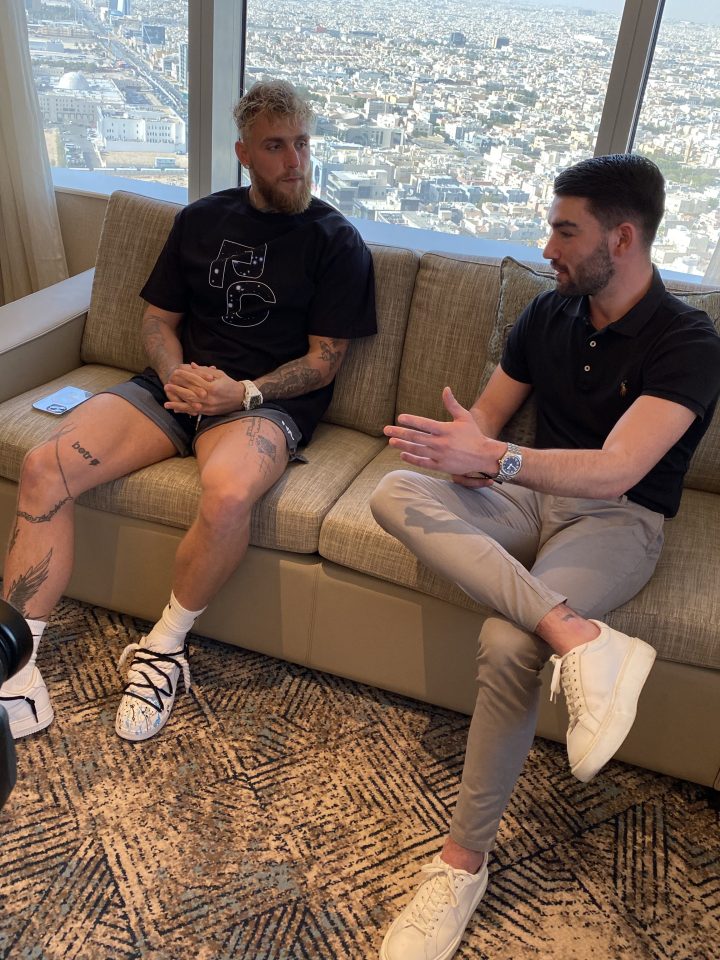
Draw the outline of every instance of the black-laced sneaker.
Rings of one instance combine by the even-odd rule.
[[[134,655],[128,671],[128,681],[118,708],[115,728],[118,736],[131,741],[141,741],[151,738],[161,730],[169,718],[175,699],[180,675],[182,671],[186,692],[191,686],[187,644],[179,651],[167,653],[149,649],[135,643],[127,646],[121,655],[118,665],[120,671],[132,653]]]
[[[9,717],[11,733],[14,740],[45,729],[54,719],[54,712],[45,683],[38,669],[34,667],[27,682],[19,684],[16,676],[0,687],[0,702],[7,712]]]

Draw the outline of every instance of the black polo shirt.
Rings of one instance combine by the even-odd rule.
[[[650,395],[687,406],[697,416],[686,432],[645,477],[627,493],[629,499],[672,518],[678,511],[684,476],[691,457],[711,421],[720,388],[720,338],[708,316],[667,292],[656,268],[649,292],[623,317],[599,332],[591,325],[588,297],[565,298],[554,292],[541,294],[528,306],[510,332],[501,361],[502,368],[512,379],[533,385],[538,411],[536,443],[539,448],[600,449],[614,425],[640,395]]]

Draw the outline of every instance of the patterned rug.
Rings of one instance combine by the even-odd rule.
[[[230,960],[351,960],[376,957],[384,930],[415,888],[417,867],[438,850],[456,797],[468,718],[200,638],[192,642],[193,695],[181,695],[171,722],[159,739],[136,745],[119,740],[112,730],[120,683],[114,664],[125,643],[137,640],[147,625],[121,615],[67,601],[60,606],[41,649],[41,665],[55,704],[56,721],[47,731],[18,743],[19,782],[0,818],[0,957],[16,960]],[[614,762],[589,786],[571,778],[561,746],[538,740],[514,795],[491,866],[490,886],[456,957],[466,960],[507,960],[511,958],[699,960],[717,959],[720,939],[720,816],[711,791]]]

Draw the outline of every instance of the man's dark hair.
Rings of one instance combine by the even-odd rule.
[[[554,195],[585,198],[590,211],[607,231],[625,221],[633,222],[640,228],[642,238],[647,248],[651,247],[664,212],[665,196],[665,182],[662,174],[656,164],[647,158],[636,154],[617,154],[590,158],[582,161],[563,171],[554,179]]]

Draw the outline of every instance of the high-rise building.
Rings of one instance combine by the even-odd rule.
[[[180,41],[178,49],[179,55],[178,78],[180,83],[183,87],[187,87],[188,83],[188,45],[187,41]]]

